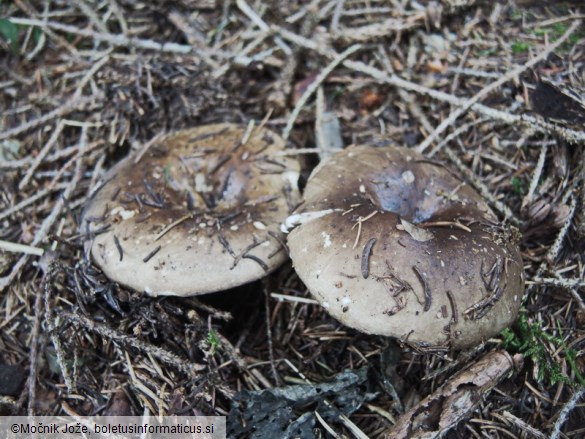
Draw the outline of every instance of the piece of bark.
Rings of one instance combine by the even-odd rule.
[[[473,411],[484,397],[504,378],[513,370],[518,370],[521,366],[523,357],[519,354],[512,358],[506,351],[494,351],[486,354],[469,367],[459,372],[432,394],[427,397],[403,415],[387,434],[387,439],[428,439],[442,437],[446,432],[455,427],[462,420],[471,415]]]

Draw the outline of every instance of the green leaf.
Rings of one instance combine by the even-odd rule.
[[[17,52],[17,48],[18,38],[19,34],[18,27],[8,19],[4,18],[0,18],[0,35],[10,43],[12,47],[13,52]]]

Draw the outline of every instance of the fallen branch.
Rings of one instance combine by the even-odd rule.
[[[471,415],[473,411],[491,390],[512,371],[520,368],[524,358],[519,354],[512,358],[506,351],[494,351],[488,353],[478,360],[468,368],[460,372],[434,392],[404,414],[387,434],[387,439],[410,439],[423,438],[428,439],[441,437],[464,419]]]
[[[138,339],[134,336],[128,335],[111,328],[104,324],[95,321],[81,314],[62,311],[58,314],[64,321],[92,332],[99,334],[107,340],[111,340],[128,348],[132,348],[144,354],[149,354],[163,362],[178,369],[186,374],[191,375],[206,368],[206,366],[192,362],[177,355],[167,350]]]
[[[84,109],[84,107],[92,103],[95,99],[88,97],[77,98],[73,97],[57,108],[47,113],[40,117],[13,128],[0,133],[0,141],[6,139],[14,137],[22,133],[38,127],[56,118],[64,116],[75,111]]]
[[[576,406],[578,402],[585,394],[585,388],[580,388],[572,397],[567,403],[561,412],[555,424],[552,433],[551,431],[550,439],[557,439],[560,435],[562,426],[567,419],[570,413]]]

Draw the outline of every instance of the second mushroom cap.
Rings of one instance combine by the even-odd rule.
[[[440,164],[433,162],[406,148],[357,146],[348,148],[319,165],[312,174],[305,189],[304,202],[287,221],[289,225],[299,224],[288,237],[291,258],[300,277],[322,306],[342,323],[367,333],[392,336],[417,346],[446,346],[462,348],[474,345],[496,334],[516,319],[523,291],[523,270],[519,251],[509,230],[498,224],[496,217],[479,195]]]

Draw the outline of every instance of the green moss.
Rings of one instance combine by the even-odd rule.
[[[532,29],[532,34],[539,37],[543,37],[548,34],[548,40],[552,43],[559,39],[570,27],[570,22],[562,22],[558,23],[555,23],[550,26]],[[571,34],[566,42],[561,45],[559,49],[562,53],[568,52],[576,43],[585,37],[585,29],[581,27]]]
[[[498,49],[494,48],[491,48],[487,49],[480,50],[477,52],[477,56],[480,57],[487,57],[496,54],[498,51]]]
[[[521,310],[519,318],[515,326],[515,330],[507,329],[503,330],[501,334],[503,338],[503,347],[513,353],[520,353],[532,361],[537,371],[536,379],[540,382],[546,381],[552,385],[561,382],[573,385],[578,384],[571,381],[568,376],[564,374],[561,366],[550,354],[545,346],[550,345],[556,353],[565,357],[579,385],[585,386],[585,379],[577,367],[575,362],[576,354],[575,350],[567,347],[562,337],[562,331],[558,328],[561,337],[551,334],[545,330],[539,322],[531,322],[528,318],[525,310]]]
[[[207,342],[209,343],[210,347],[210,355],[214,355],[220,345],[220,341],[218,337],[216,332],[214,330],[210,330],[207,335]]]
[[[519,9],[513,9],[509,17],[512,21],[521,21],[523,17],[523,11]]]
[[[516,195],[521,196],[525,194],[526,190],[524,183],[519,177],[513,177],[511,181],[512,186],[513,190]]]
[[[514,54],[518,54],[527,52],[530,47],[529,43],[518,41],[513,43],[512,42],[511,49]]]

